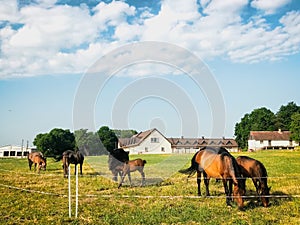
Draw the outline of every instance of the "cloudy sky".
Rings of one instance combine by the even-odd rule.
[[[140,131],[156,127],[168,137],[191,136],[218,137],[222,136],[233,137],[235,124],[246,114],[257,108],[266,107],[276,113],[280,107],[292,101],[299,105],[300,99],[298,88],[300,81],[299,71],[300,53],[300,2],[296,0],[175,0],[150,1],[128,0],[121,1],[79,0],[0,0],[0,125],[0,145],[13,144],[20,144],[23,138],[31,143],[37,134],[47,132],[56,127],[73,130],[80,127],[95,130],[104,125],[118,129],[134,129]]]

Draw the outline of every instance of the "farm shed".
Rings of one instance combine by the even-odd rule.
[[[295,149],[293,148],[297,146],[300,144],[293,141],[292,141],[290,137],[291,133],[290,131],[283,131],[280,130],[276,131],[250,131],[250,133],[248,141],[248,147],[249,151],[253,151],[267,149]]]
[[[30,148],[26,147],[11,145],[8,145],[0,147],[0,157],[15,157],[19,158],[23,157],[27,157],[27,155],[35,148]]]

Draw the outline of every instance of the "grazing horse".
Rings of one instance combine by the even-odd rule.
[[[198,195],[201,196],[200,184],[201,182],[201,173],[203,173],[205,186],[206,186],[206,195],[209,196],[209,182],[210,178],[218,178],[222,180],[226,196],[226,204],[231,206],[230,201],[232,193],[232,184],[234,185],[233,196],[238,205],[239,209],[243,209],[243,196],[245,192],[245,188],[242,181],[240,180],[241,176],[237,163],[235,159],[226,149],[221,147],[219,148],[205,147],[196,152],[191,161],[191,166],[187,169],[178,171],[190,175],[197,172]]]
[[[63,161],[64,177],[68,177],[68,169],[70,164],[75,164],[75,175],[76,173],[77,164],[80,164],[80,173],[82,176],[82,167],[84,159],[84,158],[83,154],[79,151],[75,151],[75,152],[71,150],[66,150],[68,151],[63,152],[63,156],[62,161]]]
[[[131,175],[130,173],[135,171],[139,171],[142,177],[142,180],[141,185],[142,187],[145,183],[145,180],[144,167],[146,163],[146,160],[143,160],[139,158],[137,159],[131,160],[126,162],[123,166],[122,171],[122,175],[121,180],[118,187],[119,188],[121,187],[123,182],[126,175],[128,175],[129,180],[130,184],[131,187],[132,185],[131,179]]]
[[[236,160],[239,166],[240,166],[240,170],[243,177],[245,177],[246,178],[242,181],[245,183],[245,179],[247,178],[251,178],[256,189],[257,194],[259,195],[262,203],[264,207],[268,207],[269,203],[269,198],[267,197],[269,194],[270,189],[267,184],[267,171],[264,165],[259,161],[254,159],[247,156],[238,156]]]
[[[34,170],[36,170],[36,166],[38,165],[38,170],[37,168],[38,173],[40,173],[40,169],[46,170],[46,159],[41,152],[32,152],[27,155],[29,166],[30,171],[33,163],[34,165]]]
[[[124,149],[120,148],[119,148],[109,151],[109,155],[108,162],[109,170],[112,172],[113,176],[113,180],[116,181],[118,180],[118,173],[121,178],[121,173],[125,162],[129,161],[129,152],[124,151]]]

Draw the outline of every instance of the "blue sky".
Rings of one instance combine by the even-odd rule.
[[[21,0],[1,0],[0,17],[0,145],[13,144],[21,144],[23,138],[31,144],[37,134],[47,132],[56,127],[73,130],[79,125],[94,131],[105,124],[116,129],[133,129],[141,131],[156,127],[168,137],[194,136],[218,137],[222,136],[233,137],[235,124],[246,114],[256,108],[265,107],[276,113],[280,107],[292,101],[299,105],[300,99],[298,88],[300,81],[299,71],[300,53],[300,2],[296,0],[234,0],[230,1],[210,0],[121,1]],[[96,71],[95,76],[90,78],[83,89],[83,85],[90,73],[98,65],[109,68],[113,73],[107,74]],[[196,67],[184,54],[196,57],[198,65],[203,63],[205,70],[196,75],[191,75]],[[124,50],[127,46],[134,48],[135,43],[141,43],[142,48],[127,56]],[[152,55],[150,60],[141,60],[145,54],[149,51]],[[153,48],[145,47],[150,40],[153,44]],[[116,57],[105,64],[107,57]],[[120,57],[128,64],[119,63]],[[160,47],[155,57],[155,47]],[[175,51],[184,49],[182,55]],[[215,125],[219,131],[214,130]]]

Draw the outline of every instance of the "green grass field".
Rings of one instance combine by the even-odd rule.
[[[28,169],[27,159],[0,159],[0,224],[300,224],[300,151],[262,151],[254,153],[237,153],[233,156],[247,155],[263,162],[268,171],[269,178],[268,183],[272,187],[270,194],[274,196],[270,201],[271,205],[267,208],[262,207],[256,198],[252,197],[245,200],[245,210],[240,212],[236,206],[227,207],[225,203],[225,196],[222,184],[212,180],[210,186],[212,198],[197,197],[197,186],[195,176],[187,181],[186,176],[177,172],[180,168],[187,168],[193,155],[150,155],[130,156],[131,159],[141,157],[148,161],[145,167],[146,181],[146,187],[139,187],[141,179],[138,171],[132,174],[134,187],[129,187],[127,177],[125,184],[118,190],[117,183],[113,182],[107,164],[107,156],[86,158],[83,169],[84,175],[79,177],[79,198],[78,219],[74,218],[75,206],[75,177],[72,175],[72,219],[68,215],[68,180],[63,177],[61,162],[55,162],[51,159],[47,160],[47,171],[42,171],[39,175]],[[252,182],[247,180],[247,195],[252,196],[256,194]],[[202,181],[202,193],[204,193],[204,185]],[[72,165],[72,174],[75,169]]]

